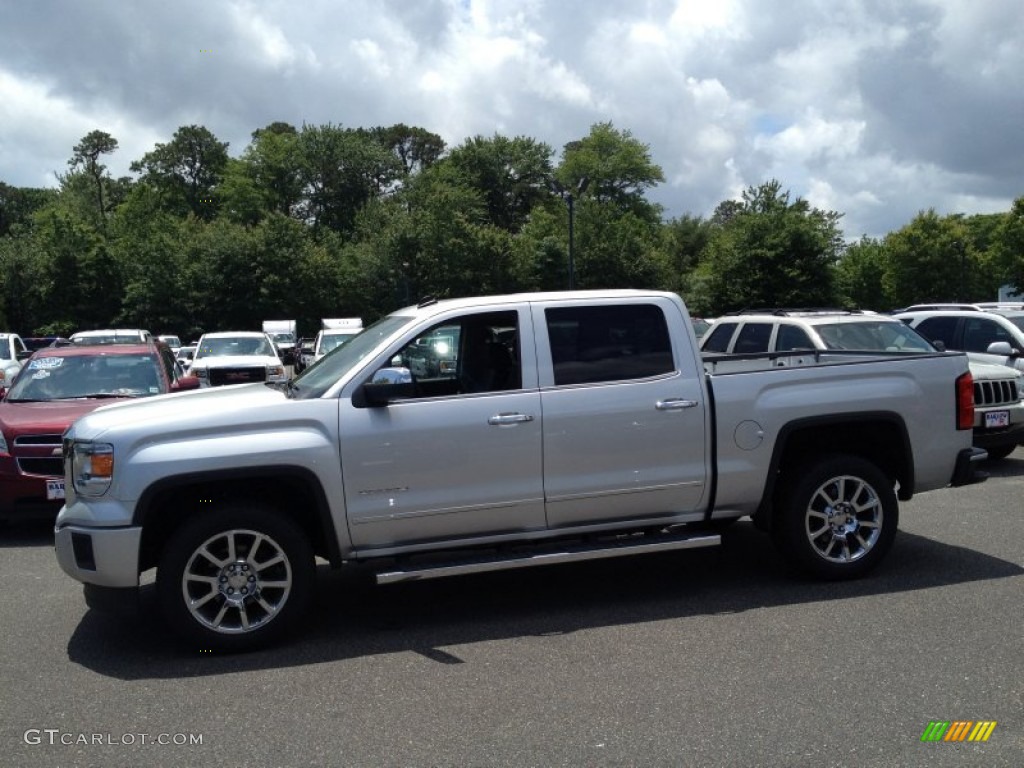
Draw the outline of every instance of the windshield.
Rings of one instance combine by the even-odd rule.
[[[271,335],[275,342],[287,344],[295,344],[295,339],[292,333],[276,333]]]
[[[1016,326],[1022,330],[1024,330],[1024,315],[1015,315],[1013,316],[1004,316],[1008,320]]]
[[[93,333],[77,334],[73,336],[71,340],[75,345],[84,346],[111,344],[122,344],[127,343],[136,344],[144,339],[139,333],[131,332],[101,332],[99,333]]]
[[[276,356],[275,352],[265,337],[261,336],[235,336],[230,337],[223,337],[203,338],[200,345],[195,354],[195,359],[206,357],[221,356]]]
[[[344,344],[356,336],[357,332],[347,333],[325,333],[321,338],[320,353],[324,354]]]
[[[919,334],[904,323],[897,321],[880,321],[876,322],[841,322],[830,324],[817,325],[816,330],[827,348],[833,350],[881,351],[911,353],[934,352],[935,348]]]
[[[380,342],[414,319],[406,316],[388,316],[365,328],[346,343],[336,347],[293,380],[292,394],[301,399],[319,397],[335,383],[376,349]]]
[[[159,363],[153,356],[145,354],[111,355],[96,354],[61,357],[42,357],[31,359],[15,381],[7,398],[7,402],[28,401],[44,401],[96,397],[140,397],[160,394],[163,388],[157,367]]]

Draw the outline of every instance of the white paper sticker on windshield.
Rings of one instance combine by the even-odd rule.
[[[29,369],[48,369],[57,368],[63,365],[64,358],[58,357],[44,357],[42,358],[34,359],[29,364]]]
[[[39,370],[32,374],[32,380],[39,380],[47,378],[50,376],[50,372],[44,369],[43,370]]]

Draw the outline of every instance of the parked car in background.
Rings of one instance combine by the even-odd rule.
[[[0,519],[18,519],[42,515],[55,517],[64,500],[62,435],[77,418],[101,406],[114,402],[197,388],[200,384],[195,378],[184,375],[167,347],[160,343],[92,346],[79,345],[42,349],[31,356],[0,405]]]
[[[68,338],[57,336],[43,336],[41,337],[23,337],[23,341],[28,350],[34,352],[40,349],[48,347],[69,346],[72,342]]]
[[[282,382],[287,379],[284,366],[273,343],[264,332],[237,331],[204,334],[200,339],[189,371],[198,378],[202,387],[207,387],[265,381]]]
[[[895,318],[906,323],[925,337],[949,350],[966,352],[971,359],[981,362],[1008,366],[1024,372],[1024,310],[988,309],[970,310],[925,310],[896,314]]]
[[[182,347],[182,343],[177,335],[158,335],[158,340],[166,344],[171,350],[171,351],[176,353]]]
[[[293,364],[295,374],[299,373],[313,363],[313,354],[314,338],[301,338],[296,342],[294,362]]]
[[[923,337],[892,317],[858,310],[824,309],[791,310],[780,309],[727,315],[717,318],[699,342],[702,352],[739,354],[799,350],[853,350],[879,352],[934,352],[934,347]]]
[[[347,342],[363,330],[362,318],[323,318],[322,323],[322,328],[315,339],[313,350],[313,361],[318,360],[335,348]]]
[[[274,345],[278,355],[285,365],[294,365],[295,357],[297,325],[295,320],[265,320],[262,325],[263,332],[267,334]]]
[[[103,344],[126,344],[144,343],[153,340],[152,334],[148,331],[141,329],[102,329],[100,330],[82,331],[72,334],[70,341],[74,344],[90,345]]]
[[[0,333],[0,392],[8,388],[22,367],[22,363],[32,354],[18,334],[6,333]]]
[[[777,310],[771,313],[739,314],[720,318],[705,335],[701,343],[702,352],[747,353],[783,352],[793,350],[838,350],[913,353],[935,352],[935,346],[895,317],[857,311],[835,310]],[[975,408],[973,444],[988,451],[991,459],[1003,459],[1024,442],[1024,404],[1022,400],[1021,373],[970,359],[969,364],[974,381],[973,391]],[[780,358],[776,363],[781,366],[795,362],[793,358]]]
[[[176,352],[176,360],[187,373],[191,367],[197,346],[195,345],[181,346]]]

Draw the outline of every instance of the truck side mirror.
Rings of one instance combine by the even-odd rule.
[[[407,367],[386,367],[377,371],[370,380],[364,383],[357,392],[358,398],[352,404],[358,407],[385,407],[393,401],[413,397],[415,393],[415,387],[411,372]]]
[[[933,346],[937,351],[942,352],[946,352],[946,346],[943,340],[935,340],[931,342]]]

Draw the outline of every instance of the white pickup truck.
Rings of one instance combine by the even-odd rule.
[[[892,544],[898,521],[898,498],[975,480],[974,463],[986,454],[972,447],[972,380],[963,354],[872,355],[820,352],[803,365],[779,367],[767,356],[758,369],[747,358],[736,371],[706,372],[685,307],[675,294],[639,291],[531,294],[432,301],[386,316],[294,381],[168,395],[99,409],[77,421],[64,436],[66,503],[56,522],[56,554],[62,569],[84,584],[88,604],[111,609],[136,600],[142,573],[156,567],[156,593],[171,628],[204,648],[240,650],[267,643],[293,627],[310,601],[318,555],[338,567],[355,562],[373,570],[379,583],[719,544],[718,528],[748,514],[799,568],[825,578],[857,577],[876,565]],[[412,368],[409,362],[440,337],[447,343],[444,366]]]

